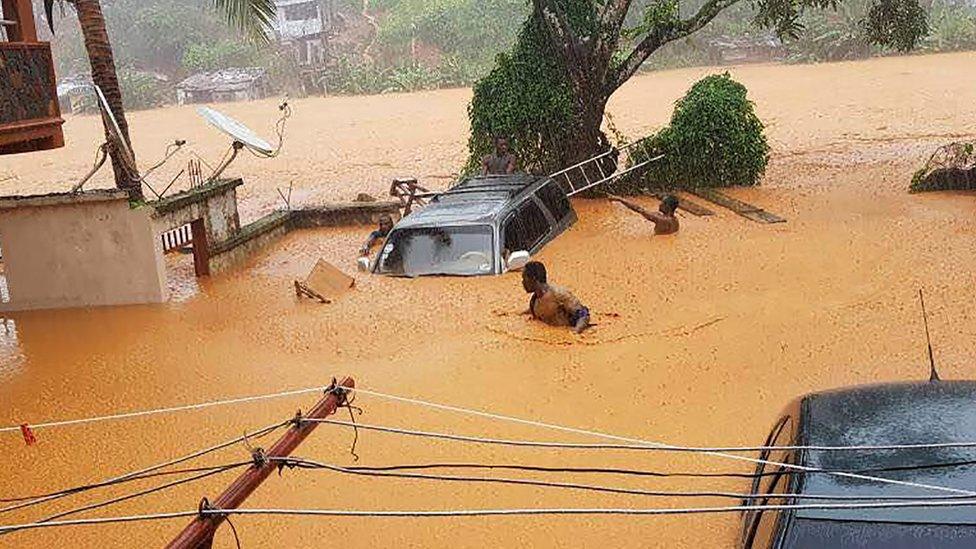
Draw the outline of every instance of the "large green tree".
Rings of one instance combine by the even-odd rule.
[[[491,133],[511,134],[527,168],[546,171],[569,165],[604,151],[609,143],[600,129],[608,99],[637,72],[641,65],[660,47],[698,32],[721,13],[742,0],[706,0],[694,6],[683,5],[677,0],[531,0],[532,14],[524,26],[511,53],[500,56],[494,71],[476,85],[469,111],[473,127],[469,146],[472,166],[489,149]],[[871,0],[859,23],[867,41],[904,50],[912,49],[927,32],[926,14],[916,0]],[[783,39],[799,36],[803,30],[801,18],[807,9],[837,9],[841,0],[752,0],[756,13],[754,26],[772,30]]]
[[[74,8],[77,13],[92,73],[92,81],[103,91],[110,110],[117,122],[123,139],[131,151],[131,144],[113,52],[99,0],[63,0]],[[212,6],[226,17],[227,22],[252,39],[266,41],[275,10],[274,0],[211,0]],[[117,188],[128,191],[133,200],[143,200],[141,185],[134,168],[134,157],[127,157],[119,147],[111,146],[109,151]],[[57,0],[44,0],[46,16],[52,32],[54,7]],[[110,131],[110,122],[103,119],[107,141]]]

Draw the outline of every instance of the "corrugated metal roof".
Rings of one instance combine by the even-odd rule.
[[[247,89],[266,75],[266,69],[258,67],[248,67],[246,68],[229,68],[211,72],[205,72],[192,75],[178,84],[177,88],[186,91],[235,91]]]

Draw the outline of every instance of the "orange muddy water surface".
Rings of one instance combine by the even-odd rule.
[[[758,224],[717,207],[713,217],[682,216],[680,234],[659,238],[641,217],[603,201],[576,201],[580,221],[540,253],[554,282],[570,287],[590,308],[598,325],[581,336],[535,324],[519,314],[528,303],[516,273],[496,277],[397,279],[356,274],[356,288],[328,306],[297,299],[292,287],[321,257],[350,273],[367,227],[297,231],[228,274],[193,281],[186,256],[171,259],[173,300],[164,305],[16,313],[0,329],[0,426],[96,416],[325,385],[335,376],[352,375],[360,387],[395,395],[644,440],[684,445],[759,445],[785,404],[806,392],[851,384],[925,378],[929,373],[916,291],[926,289],[935,354],[944,378],[972,378],[976,356],[975,195],[962,193],[906,194],[911,173],[938,144],[976,137],[976,53],[803,66],[752,66],[660,72],[634,78],[610,103],[616,125],[630,136],[644,135],[667,121],[674,100],[702,75],[726,69],[747,86],[768,131],[773,156],[762,186],[728,193],[787,218],[786,224]],[[414,94],[297,99],[282,155],[273,161],[242,157],[230,170],[244,176],[242,217],[252,219],[276,206],[276,187],[294,186],[294,203],[347,200],[364,191],[380,194],[393,176],[412,175],[433,187],[444,187],[465,156],[467,89]],[[486,546],[719,548],[735,546],[738,514],[653,517],[626,516],[430,518],[333,518],[242,516],[232,518],[243,547],[482,547]],[[0,432],[0,498],[15,498],[90,483],[189,453],[307,411],[319,396],[303,395],[113,421],[36,429],[37,444],[27,447],[18,432]],[[287,469],[267,480],[244,506],[254,508],[416,510],[531,508],[647,508],[738,505],[738,499],[653,497],[501,484],[373,477],[321,470]],[[360,430],[353,457],[354,433],[346,427],[322,424],[294,455],[343,467],[451,463],[623,468],[657,471],[749,472],[752,464],[711,456],[632,451],[582,451],[486,446]],[[360,423],[488,437],[595,443],[597,438],[362,394],[355,400]],[[97,117],[68,118],[65,149],[0,159],[0,192],[7,194],[64,190],[87,169],[101,130]],[[0,547],[135,547],[163,545],[187,523],[183,519],[25,531],[0,536]],[[147,165],[176,137],[187,139],[206,158],[219,156],[227,143],[186,106],[130,114],[136,153]],[[748,491],[744,478],[697,479],[471,469],[437,470],[441,474],[538,479],[649,490]],[[65,519],[195,510],[204,495],[213,500],[237,473],[225,472]],[[28,509],[0,513],[0,525],[32,521],[169,482],[175,477],[158,477],[75,495]],[[261,132],[274,121],[274,101],[219,106]],[[196,467],[247,462],[250,447],[270,445],[278,433],[182,465]],[[214,546],[235,547],[232,532],[224,525]]]

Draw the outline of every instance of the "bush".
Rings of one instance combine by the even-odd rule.
[[[556,152],[546,150],[542,144],[567,141],[573,137],[574,120],[573,95],[564,70],[560,65],[545,27],[546,23],[538,15],[532,15],[524,24],[510,53],[502,53],[497,56],[495,66],[490,73],[474,85],[472,99],[468,107],[470,134],[468,145],[469,157],[462,173],[473,173],[480,169],[481,159],[493,150],[493,136],[501,135],[509,138],[512,151],[518,159],[518,169],[530,172],[551,169]],[[586,3],[579,0],[567,0],[561,3],[576,26],[584,25]]]
[[[119,84],[122,90],[124,107],[128,110],[136,110],[156,108],[167,104],[173,97],[173,90],[170,84],[159,79],[157,75],[124,68],[118,71]]]
[[[925,165],[914,174],[909,190],[913,193],[918,192],[950,190],[971,190],[976,189],[976,143],[957,142],[940,147],[934,152]]]
[[[769,148],[764,133],[764,126],[753,111],[753,105],[747,98],[747,89],[726,74],[707,76],[695,84],[684,97],[677,101],[670,125],[643,141],[650,154],[665,154],[664,158],[651,164],[641,177],[630,178],[613,185],[616,192],[636,193],[641,191],[641,179],[652,185],[663,188],[722,187],[740,185],[751,186],[759,183],[768,161]],[[638,157],[632,159],[632,164],[642,159]]]

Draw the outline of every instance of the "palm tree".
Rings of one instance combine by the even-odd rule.
[[[67,2],[73,5],[77,13],[92,71],[92,80],[103,92],[109,107],[117,122],[123,138],[131,149],[127,122],[113,54],[99,0],[57,0]],[[274,0],[211,0],[213,8],[223,14],[228,23],[239,30],[251,40],[268,42],[271,22],[275,15]],[[132,200],[140,201],[144,199],[139,178],[123,159],[122,153],[111,146],[109,150],[117,188],[128,191]],[[55,0],[44,0],[45,13],[53,33],[53,9]],[[109,122],[103,118],[107,138],[109,134]]]

